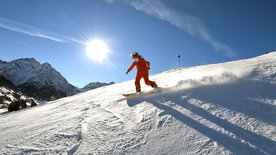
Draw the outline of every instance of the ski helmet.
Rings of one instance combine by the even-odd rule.
[[[137,56],[138,54],[138,52],[134,52],[130,55],[133,57]]]

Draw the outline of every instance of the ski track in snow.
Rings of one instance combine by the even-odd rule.
[[[275,95],[276,89],[276,52],[250,59],[224,63],[190,67],[168,71],[151,76],[150,79],[157,81],[158,85],[162,87],[161,92],[128,99],[123,98],[121,94],[134,91],[134,80],[107,86],[31,108],[15,112],[0,114],[0,152],[4,154],[122,154],[251,154],[260,154],[271,155],[276,154],[276,99]],[[150,92],[152,88],[142,85],[142,90]]]

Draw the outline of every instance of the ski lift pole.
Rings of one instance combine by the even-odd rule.
[[[178,55],[178,63],[179,61],[178,65],[179,63],[179,69],[180,67],[180,55]]]

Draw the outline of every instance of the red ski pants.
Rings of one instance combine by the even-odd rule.
[[[140,88],[140,82],[141,78],[143,78],[146,85],[152,86],[152,81],[150,81],[148,76],[148,72],[144,72],[140,73],[137,72],[137,73],[135,81],[135,86]]]

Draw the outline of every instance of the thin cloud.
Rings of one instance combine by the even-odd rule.
[[[229,46],[220,42],[215,39],[214,38],[207,29],[201,22],[200,20],[192,16],[185,14],[181,14],[171,9],[170,9],[164,5],[161,0],[125,0],[123,1],[137,10],[145,13],[151,16],[155,17],[159,19],[167,22],[183,30],[190,35],[194,37],[197,37],[209,43],[215,50],[216,51],[225,53],[228,56],[232,58],[235,57],[235,51]],[[111,3],[116,1],[114,0],[106,0],[104,1],[108,1]]]
[[[15,32],[26,34],[31,36],[36,37],[47,39],[58,42],[73,42],[82,43],[82,42],[76,39],[71,38],[66,36],[64,36],[51,32],[44,30],[28,25],[14,21],[8,19],[2,18],[0,16],[0,26],[1,28]]]
[[[114,3],[116,0],[104,0],[105,2],[107,2],[107,3]],[[118,1],[118,0],[117,0]]]

